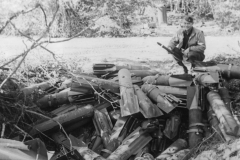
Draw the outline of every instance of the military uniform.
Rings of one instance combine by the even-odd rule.
[[[203,61],[205,57],[204,52],[205,48],[206,50],[205,37],[203,31],[197,29],[193,27],[188,31],[184,30],[185,29],[180,29],[172,38],[169,43],[168,46],[174,53],[174,58],[180,66],[185,67],[184,69],[187,73],[187,69],[186,66],[181,62],[184,60],[189,62],[192,63],[195,61]],[[184,19],[189,22],[193,23],[193,19],[188,17]],[[181,51],[182,50],[187,50],[184,55]]]

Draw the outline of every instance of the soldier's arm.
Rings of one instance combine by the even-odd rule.
[[[198,39],[197,44],[198,45],[189,47],[189,50],[192,51],[200,52],[204,52],[204,51],[206,48],[205,37],[203,31],[202,31],[196,36],[198,36],[197,39]]]
[[[179,44],[179,40],[177,32],[171,39],[168,45],[168,49],[169,48],[173,49],[175,47]]]

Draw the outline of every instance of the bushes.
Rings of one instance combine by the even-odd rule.
[[[89,37],[100,36],[105,36],[109,34],[109,36],[122,36],[131,35],[131,26],[142,24],[141,17],[146,17],[149,19],[155,15],[150,15],[150,13],[146,13],[146,9],[150,8],[154,13],[155,2],[152,0],[97,0],[99,1],[91,0],[60,0],[60,9],[50,32],[50,37],[70,37],[78,33],[91,24],[100,17],[104,17],[106,16],[116,23],[116,26],[112,26],[106,22],[103,26],[105,27],[100,26],[93,28],[87,29],[86,33],[81,35]],[[240,5],[237,1],[225,2],[218,0],[170,0],[162,0],[161,2],[168,5],[169,4],[174,5],[176,9],[169,7],[182,14],[182,12],[188,13],[189,12],[198,18],[210,20],[214,19],[222,28],[229,27],[230,24],[235,30],[239,30],[240,18],[239,9],[240,11]],[[42,1],[36,0],[33,1],[29,0],[19,0],[17,3],[13,0],[2,0],[0,3],[0,8],[2,11],[0,14],[0,25],[3,25],[10,16],[22,10],[25,10],[40,4],[44,10],[46,15],[46,21],[52,18],[51,17],[56,8],[55,1],[49,0]],[[39,35],[45,26],[45,16],[43,11],[40,8],[34,11],[18,17],[14,22],[20,30],[28,35]],[[3,33],[9,35],[18,35],[11,26],[8,26]],[[103,31],[104,27],[111,28],[109,31]]]
[[[239,2],[233,2],[229,3],[225,2],[226,3],[221,3],[215,6],[214,17],[216,21],[217,21],[221,28],[224,28],[230,25],[232,27],[234,27],[234,30],[239,30],[240,28],[240,6]]]

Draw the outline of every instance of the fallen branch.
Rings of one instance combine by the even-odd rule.
[[[41,36],[35,41],[33,43],[29,49],[23,53],[23,57],[22,60],[18,63],[17,67],[13,70],[11,74],[9,74],[7,78],[0,84],[0,90],[2,87],[6,82],[6,81],[14,75],[22,63],[25,59],[27,55],[31,50],[44,43],[46,42],[37,43],[49,32],[51,26],[53,23],[56,17],[57,13],[59,9],[59,7],[58,0],[56,0],[57,9],[56,10],[51,21],[47,26],[47,27]],[[17,59],[16,57],[15,59]],[[1,67],[3,67],[2,65]]]
[[[26,135],[33,139],[34,139],[34,138],[22,129],[18,127],[18,126],[14,124],[13,126],[17,129],[19,130]]]
[[[207,141],[212,137],[216,134],[214,133],[217,133],[215,130],[210,136],[202,141],[199,145],[195,152],[196,153],[202,145],[203,143]]]
[[[103,15],[99,17],[98,17],[91,25],[84,29],[80,32],[73,36],[64,40],[56,41],[52,41],[48,40],[43,42],[44,43],[57,43],[69,41],[79,36],[85,31],[91,27],[95,24],[94,22],[95,22],[102,17],[103,17]],[[1,68],[2,68],[7,65],[16,60],[25,54],[25,52],[22,53],[14,58],[7,62],[1,66],[0,67]],[[23,36],[27,38],[32,41],[36,41],[27,35],[25,34],[24,34],[20,31],[17,29],[16,28],[16,26],[11,23],[13,27]],[[56,57],[54,53],[41,45],[40,46],[40,47],[52,54],[55,60],[56,60]]]
[[[66,68],[60,64],[60,63],[56,58],[56,57],[55,53],[51,51],[45,47],[41,45],[39,45],[41,48],[47,51],[52,54],[53,58],[55,59],[58,64],[59,65],[63,67],[63,68],[67,70],[67,72],[71,74],[72,76],[76,77],[78,77]],[[98,93],[91,84],[90,82],[83,77],[82,77],[92,88],[97,95],[107,101],[112,105],[112,108],[113,106],[114,108],[113,103],[116,103],[116,101],[114,101],[112,102],[107,99],[103,96],[102,97],[101,93]],[[18,29],[16,27],[13,23],[11,23],[12,25],[15,29],[16,30],[23,36],[29,39],[29,40],[37,43],[34,39],[27,35],[22,32]],[[81,32],[76,35],[78,35],[82,33],[84,31],[81,31]],[[70,38],[67,40],[71,40]],[[57,42],[61,42],[63,41],[59,41]],[[80,83],[79,81],[78,83]]]
[[[216,135],[214,134],[218,132],[214,131],[209,137],[205,139],[200,143],[198,144],[187,153],[181,160],[187,160],[195,153],[196,153],[203,143],[207,141],[212,137],[214,136],[212,135]]]
[[[54,142],[55,142],[53,139],[48,136],[37,129],[36,130],[42,134],[44,136],[50,140]],[[24,124],[30,127],[32,127],[30,124],[23,122]]]
[[[45,118],[49,120],[51,120],[55,122],[59,125],[61,130],[62,130],[69,141],[70,143],[70,150],[72,150],[73,149],[72,144],[72,142],[70,138],[66,132],[61,124],[57,121],[51,118],[39,113],[32,111],[28,110],[24,110],[27,112],[40,116]]]
[[[35,48],[39,45],[41,44],[36,45],[34,42],[31,47],[26,51],[23,53],[23,57],[19,63],[18,63],[17,67],[13,70],[11,74],[9,74],[7,78],[0,84],[0,90],[6,82],[6,80],[7,82],[9,78],[10,79],[16,72],[22,63],[25,59],[27,55],[31,50]]]
[[[27,38],[31,41],[36,42],[34,39],[20,31],[12,22],[11,24],[14,28],[14,29],[18,31],[19,34]],[[45,47],[41,45],[40,46],[41,48],[47,51],[52,54],[53,58],[57,61],[56,56],[54,53]]]

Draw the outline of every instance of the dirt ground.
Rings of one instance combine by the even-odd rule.
[[[88,59],[84,63],[81,60],[81,66],[84,72],[91,72],[92,64],[100,62],[113,61],[117,59],[121,60],[125,59],[137,61],[150,63],[154,61],[160,63],[166,61],[171,61],[172,57],[163,49],[157,45],[157,42],[167,45],[171,37],[135,37],[131,38],[78,38],[67,42],[52,44],[44,45],[49,49],[63,59],[67,58],[75,60],[78,59]],[[207,48],[205,52],[206,56],[205,61],[209,60],[220,55],[227,57],[240,57],[240,46],[238,46],[238,41],[240,41],[240,37],[235,36],[233,37],[228,36],[222,37],[206,36],[206,42]],[[22,38],[18,37],[14,37],[0,36],[0,55],[2,60],[5,59],[12,58],[17,55],[23,52],[30,43]],[[41,59],[51,59],[51,55],[40,48],[29,54],[28,59],[31,64]],[[160,67],[157,64],[156,67]]]

